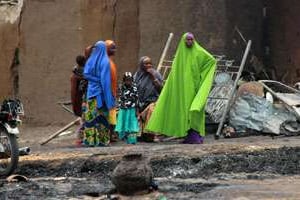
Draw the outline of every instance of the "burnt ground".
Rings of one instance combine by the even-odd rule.
[[[210,134],[203,145],[187,145],[179,144],[180,140],[171,141],[160,143],[140,143],[134,146],[129,146],[121,142],[113,143],[111,147],[79,148],[74,146],[74,134],[62,136],[51,141],[47,145],[40,146],[39,143],[42,139],[60,128],[52,126],[46,127],[33,127],[25,126],[21,128],[20,146],[29,146],[33,152],[28,156],[22,156],[16,174],[20,174],[29,178],[28,182],[8,182],[2,178],[0,182],[0,199],[112,199],[116,197],[120,199],[163,199],[164,196],[168,199],[300,199],[300,193],[298,189],[300,185],[300,137],[281,137],[257,136],[229,139],[214,140]],[[150,158],[156,181],[159,186],[159,190],[148,194],[146,193],[128,197],[117,195],[110,178],[113,170],[125,153],[141,152]]]

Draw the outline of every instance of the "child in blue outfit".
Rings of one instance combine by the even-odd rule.
[[[118,132],[119,138],[125,140],[129,144],[136,144],[137,140],[137,134],[139,131],[139,126],[137,116],[137,105],[138,97],[137,88],[133,82],[133,77],[131,73],[132,72],[125,72],[124,76],[123,77],[123,83],[120,91],[119,98],[119,109],[117,118],[117,122],[116,126],[115,131]]]

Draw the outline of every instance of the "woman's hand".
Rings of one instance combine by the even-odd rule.
[[[154,69],[152,68],[147,68],[146,71],[150,76],[153,81],[155,78],[154,73]]]

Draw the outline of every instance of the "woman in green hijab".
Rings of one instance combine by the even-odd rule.
[[[175,57],[172,65],[171,72],[165,84],[157,102],[153,113],[147,125],[146,130],[157,133],[160,133],[168,136],[185,137],[184,143],[198,144],[203,143],[203,137],[205,134],[205,106],[211,87],[213,80],[216,67],[216,59],[196,42],[192,33],[185,33],[182,37],[177,49]]]

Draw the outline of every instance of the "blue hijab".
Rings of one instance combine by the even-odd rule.
[[[104,107],[111,110],[115,105],[115,100],[112,93],[111,82],[110,64],[106,49],[105,43],[102,41],[98,41],[94,46],[90,56],[87,61],[84,68],[84,77],[88,80],[87,97],[89,99],[96,97],[97,101],[97,107],[99,108]]]

